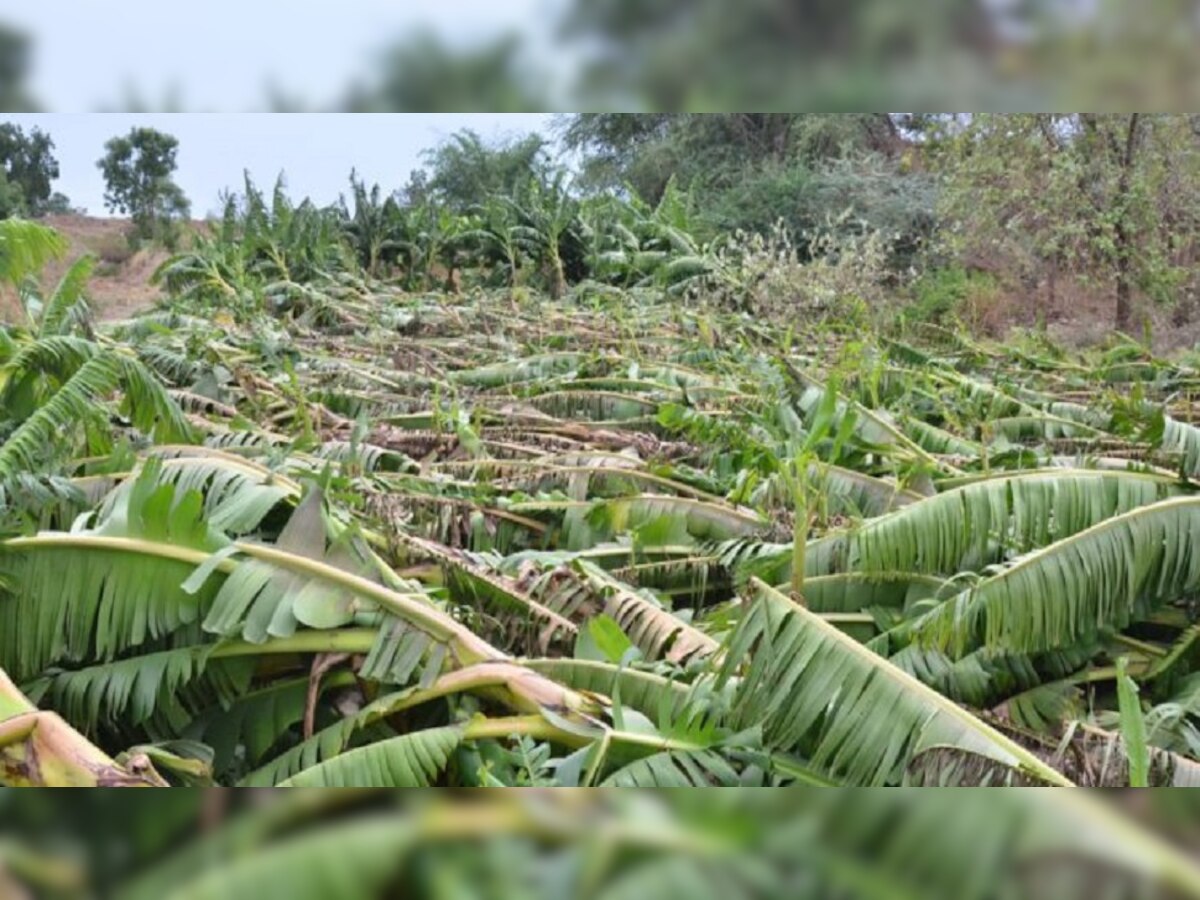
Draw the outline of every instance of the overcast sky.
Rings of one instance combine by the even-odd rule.
[[[519,31],[535,51],[548,49],[563,0],[290,0],[285,4],[255,0],[207,0],[191,3],[171,3],[160,0],[119,0],[109,3],[45,1],[5,4],[0,21],[18,26],[33,39],[32,91],[42,108],[67,112],[125,108],[131,93],[150,108],[162,109],[168,97],[185,109],[236,111],[264,108],[270,86],[313,105],[329,105],[342,96],[348,83],[370,71],[377,52],[414,28],[431,29],[451,43],[472,44],[505,32]]]
[[[271,186],[280,171],[284,171],[293,197],[311,196],[319,204],[331,203],[348,190],[348,176],[353,167],[370,183],[377,182],[389,189],[403,186],[411,170],[421,165],[420,153],[461,128],[473,128],[487,139],[550,129],[552,114],[479,114],[400,114],[384,115],[314,114],[54,114],[20,115],[0,114],[0,121],[13,121],[27,128],[35,125],[52,136],[62,175],[54,187],[94,215],[107,215],[103,205],[103,179],[96,165],[106,140],[137,125],[146,125],[175,135],[180,140],[177,180],[191,201],[194,216],[200,217],[217,210],[219,193],[226,188],[240,188],[244,168],[262,188]]]

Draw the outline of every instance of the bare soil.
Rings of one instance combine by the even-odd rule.
[[[1042,328],[1053,342],[1066,347],[1082,349],[1103,344],[1114,336],[1115,292],[1111,285],[1099,285],[1081,279],[1062,277],[1052,292],[1044,282],[1030,289],[1007,285],[969,299],[963,312],[965,323],[975,333],[1002,340],[1016,332]],[[1157,304],[1148,297],[1134,296],[1134,323],[1129,336],[1139,340],[1147,338],[1154,353],[1169,354],[1200,347],[1200,310],[1182,311]]]

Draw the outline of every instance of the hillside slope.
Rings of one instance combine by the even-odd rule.
[[[68,239],[69,249],[64,257],[48,266],[42,279],[49,290],[72,263],[85,254],[92,254],[99,259],[89,286],[89,295],[97,318],[105,320],[120,319],[149,306],[161,295],[160,289],[150,283],[154,271],[169,254],[160,246],[133,251],[126,236],[130,225],[127,219],[93,217],[77,215],[56,215],[47,217],[42,221],[60,232]],[[0,321],[11,321],[19,314],[15,296],[6,288],[0,288]]]

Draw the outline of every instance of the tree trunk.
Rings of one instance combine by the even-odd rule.
[[[1140,126],[1140,114],[1134,113],[1129,117],[1123,154],[1120,158],[1120,174],[1118,179],[1116,203],[1117,215],[1114,227],[1114,246],[1116,257],[1116,330],[1128,333],[1132,319],[1131,291],[1132,273],[1132,237],[1129,226],[1129,197]]]
[[[1048,278],[1048,286],[1047,319],[1057,316],[1057,286],[1059,266],[1059,262],[1057,253],[1051,256],[1049,267]]]
[[[551,299],[558,300],[562,298],[566,292],[566,281],[564,269],[561,259],[555,254],[551,260],[550,284],[549,286]]]
[[[509,250],[508,257],[510,265],[510,279],[509,283],[510,289],[514,289],[520,284],[520,266],[518,254]]]
[[[1115,233],[1115,241],[1117,256],[1116,291],[1116,305],[1115,326],[1118,331],[1128,333],[1132,317],[1130,264],[1128,250],[1128,236],[1123,226],[1118,223]]]

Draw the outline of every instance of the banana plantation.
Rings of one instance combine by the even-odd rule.
[[[17,220],[0,223],[0,263],[26,314],[0,332],[0,782],[10,785],[480,786],[905,785],[1185,786],[1200,783],[1200,440],[1197,360],[1157,358],[1130,340],[1073,355],[1036,336],[1002,348],[934,327],[886,324],[799,299],[750,304],[761,282],[735,248],[697,242],[672,194],[655,210],[612,199],[583,207],[562,190],[457,216],[430,208],[394,209],[362,187],[352,209],[325,210],[248,190],[159,275],[166,299],[132,319],[98,322],[88,310],[86,257],[51,285],[38,272],[62,248],[53,231]],[[1124,820],[1072,800],[1043,821],[1067,852],[1092,852],[1200,896],[1200,876],[1171,849]]]

